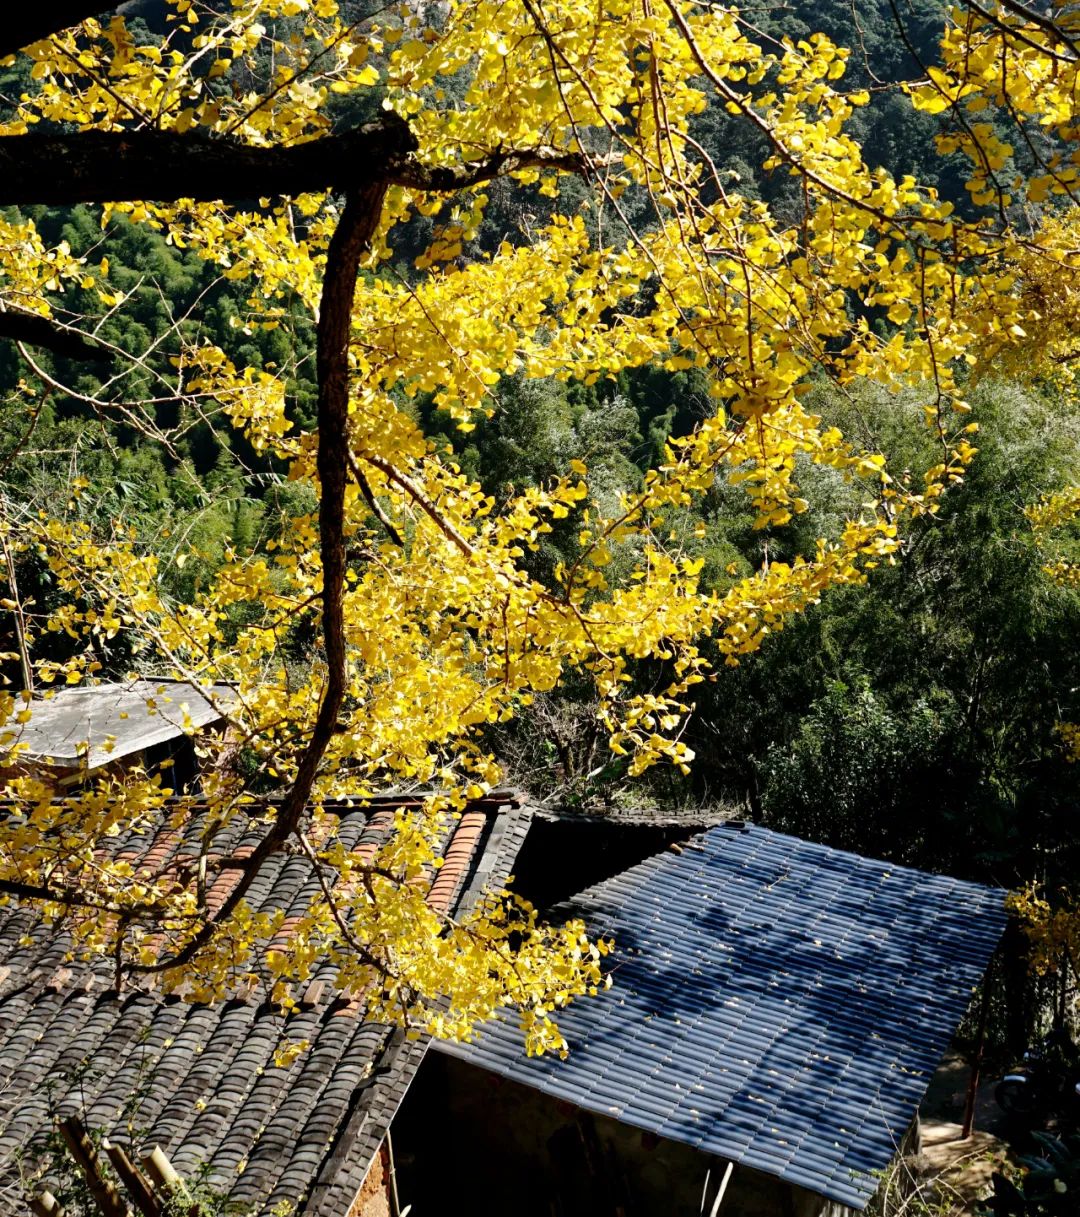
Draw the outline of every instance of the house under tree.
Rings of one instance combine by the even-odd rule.
[[[266,966],[239,976],[226,1001],[211,1005],[160,992],[145,981],[116,990],[111,960],[82,965],[71,960],[71,938],[45,925],[34,910],[12,905],[0,914],[0,1213],[23,1211],[35,1199],[38,1212],[53,1213],[45,1194],[61,1202],[72,1179],[82,1190],[109,1173],[103,1161],[89,1173],[55,1150],[57,1124],[74,1116],[93,1139],[103,1135],[138,1166],[156,1146],[181,1179],[206,1186],[225,1203],[225,1213],[258,1217],[384,1217],[393,1206],[384,1136],[426,1050],[426,1041],[368,1020],[362,998],[339,992],[333,967],[323,964],[300,991],[298,1009],[286,1015],[269,1000],[273,978]],[[486,889],[503,885],[528,827],[528,810],[506,792],[471,801],[444,834],[441,868],[429,876],[428,903],[452,915],[465,911]],[[280,911],[285,915],[277,936],[256,952],[260,958],[286,937],[319,892],[319,879],[305,855],[282,853],[270,857],[246,897],[256,911]],[[366,806],[324,804],[339,820],[339,838],[349,850],[372,857],[391,831],[397,811],[418,807],[419,797],[377,796]],[[202,838],[197,807],[182,838],[165,821],[149,836],[121,835],[112,844],[135,864],[157,870],[198,861]],[[213,837],[213,855],[241,854],[265,832],[258,803],[235,817]],[[223,871],[207,894],[212,906],[224,900],[240,872]],[[274,1063],[282,1047],[303,1042],[309,1046],[284,1065]]]
[[[589,877],[584,891],[549,914],[583,916],[594,932],[615,938],[612,991],[574,1004],[558,1017],[572,1048],[568,1061],[525,1058],[511,1018],[482,1029],[474,1045],[440,1047],[421,1068],[428,1042],[366,1020],[362,1000],[339,992],[332,967],[319,969],[288,1016],[269,1001],[270,977],[256,970],[214,1007],[134,984],[117,992],[110,962],[75,964],[69,937],[50,928],[29,908],[0,909],[0,1125],[0,1207],[64,1188],[51,1142],[56,1119],[73,1116],[136,1162],[156,1145],[182,1177],[201,1180],[249,1217],[395,1217],[411,1201],[415,1217],[467,1203],[470,1214],[658,1214],[723,1212],[723,1217],[817,1217],[863,1207],[910,1129],[919,1100],[981,977],[1005,922],[1001,892],[846,854],[746,825],[651,813],[590,820],[588,847],[560,845],[560,824],[507,791],[473,801],[445,833],[442,868],[430,876],[429,901],[457,913],[518,870],[528,893],[564,894]],[[215,696],[155,688],[102,686],[85,705],[57,696],[62,713],[36,715],[24,754],[46,772],[85,773],[138,757],[220,720]],[[308,907],[320,881],[304,856],[284,853],[271,859],[248,894],[256,909],[283,913],[282,933]],[[120,835],[111,847],[149,869],[192,865],[204,849],[197,806],[180,835],[165,821],[149,836]],[[418,805],[421,796],[386,795],[363,806],[331,804],[346,848],[373,856],[401,809]],[[236,854],[261,833],[257,802],[213,838],[212,851]],[[286,1065],[274,1064],[280,1046],[304,1040],[311,1046]],[[237,872],[221,872],[207,900],[223,901]],[[394,1170],[389,1137],[392,1121],[400,1165]],[[133,723],[124,697],[144,707]]]
[[[235,702],[236,692],[232,685],[220,683],[205,685],[165,678],[133,680],[52,689],[28,702],[30,716],[27,723],[9,722],[3,730],[1,778],[28,772],[52,781],[60,790],[105,772],[119,776],[136,767],[153,773],[167,763],[168,783],[179,791],[198,786],[198,766],[194,738],[198,733],[219,729]]]
[[[417,1217],[432,1210],[426,1181],[443,1178],[468,1159],[472,1215],[514,1212],[516,1217],[632,1214],[647,1217],[720,1213],[725,1217],[836,1217],[864,1209],[896,1155],[916,1138],[918,1104],[982,977],[1006,923],[1002,891],[852,855],[743,823],[729,822],[671,847],[592,886],[551,913],[583,917],[593,933],[613,937],[612,990],[598,999],[577,1001],[559,1017],[570,1048],[568,1059],[524,1057],[511,1017],[480,1028],[472,1045],[441,1044],[426,1063],[401,1115],[397,1144],[413,1169],[401,1170],[404,1189],[415,1188]]]

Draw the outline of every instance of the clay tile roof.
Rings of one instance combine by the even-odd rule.
[[[221,720],[237,696],[231,685],[217,684],[201,687],[185,681],[138,679],[126,682],[61,688],[47,697],[36,698],[30,703],[31,717],[27,724],[7,727],[15,736],[6,746],[17,746],[19,762],[68,768],[84,767],[93,769]]]
[[[70,939],[44,927],[30,908],[0,909],[0,1159],[0,1192],[40,1165],[52,1117],[77,1114],[90,1129],[142,1153],[158,1143],[183,1177],[201,1176],[245,1213],[262,1214],[287,1201],[296,1217],[341,1217],[347,1213],[428,1044],[363,1018],[362,1003],[341,997],[331,967],[321,968],[300,996],[299,1010],[286,1017],[265,1001],[265,992],[237,991],[230,1000],[212,1007],[133,987],[116,994],[108,967],[94,969],[66,960]],[[469,906],[486,886],[504,884],[527,830],[531,812],[512,793],[498,792],[470,804],[447,833],[444,862],[428,897],[455,912]],[[299,915],[314,877],[304,857],[282,854],[271,860],[250,892],[252,906]],[[417,803],[415,798],[380,796],[366,806],[326,804],[340,816],[340,836],[356,849],[372,846],[385,837],[397,808]],[[192,847],[164,827],[146,847],[160,859],[180,857]],[[274,1066],[273,1057],[283,1039],[309,1041],[311,1047],[286,1067]],[[217,847],[235,849],[245,838],[240,824]]]
[[[859,1209],[867,1205],[910,1122],[1006,924],[1003,891],[855,856],[735,821],[713,829],[580,893],[559,911],[583,917],[595,933],[615,938],[613,989],[596,998],[576,1001],[558,1019],[571,1050],[567,1061],[524,1057],[508,1022],[485,1025],[472,1045],[439,1044],[440,1050],[594,1112],[746,1165]]]

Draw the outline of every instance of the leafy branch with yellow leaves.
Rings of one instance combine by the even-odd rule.
[[[21,206],[91,204],[193,252],[247,290],[247,329],[287,328],[296,309],[316,326],[317,423],[306,429],[290,413],[285,378],[190,335],[141,357],[166,386],[235,431],[318,503],[261,544],[233,553],[185,600],[170,593],[163,562],[120,525],[97,530],[58,511],[4,522],[9,565],[30,556],[48,569],[59,599],[28,619],[25,696],[8,699],[6,746],[15,750],[31,687],[95,678],[101,641],[122,637],[133,667],[238,685],[230,723],[262,780],[282,791],[250,856],[215,861],[241,876],[213,909],[189,876],[150,876],[100,860],[93,843],[119,816],[149,826],[165,811],[160,780],[95,786],[56,805],[22,778],[8,792],[27,811],[0,826],[0,892],[41,900],[52,919],[75,919],[82,949],[113,955],[122,974],[159,974],[209,997],[273,929],[247,903],[261,863],[280,851],[306,851],[329,874],[289,952],[278,952],[283,996],[314,950],[336,960],[345,987],[390,995],[377,1013],[460,1037],[504,1004],[519,1008],[530,1048],[562,1047],[550,1014],[599,983],[599,949],[573,927],[520,930],[522,909],[494,900],[453,926],[427,908],[407,879],[432,863],[436,825],[500,777],[482,735],[576,672],[590,680],[607,745],[638,775],[659,762],[692,763],[681,736],[711,637],[733,665],[828,592],[895,560],[911,520],[931,516],[977,454],[963,390],[968,377],[1036,329],[1041,317],[1008,268],[1024,252],[1072,269],[1062,230],[1017,231],[1006,216],[960,218],[933,188],[868,165],[848,126],[867,94],[843,89],[847,53],[824,37],[766,46],[735,9],[676,0],[470,0],[367,14],[333,0],[236,0],[227,8],[170,0],[165,32],[149,37],[106,4],[53,5],[54,21],[19,16],[0,36],[30,81],[0,120],[0,333],[58,353],[73,343],[95,352],[95,315],[63,312],[75,284],[109,311],[125,304],[81,254],[44,240]],[[465,433],[500,409],[499,387],[510,376],[585,383],[650,366],[702,375],[712,407],[691,434],[673,438],[639,487],[602,502],[578,453],[555,478],[496,501],[423,431],[416,405],[429,401]],[[726,480],[744,489],[759,530],[780,528],[807,510],[799,470],[825,468],[849,485],[857,508],[802,555],[770,563],[718,590],[700,585],[701,564],[673,545],[664,521]],[[988,35],[977,22],[949,35],[946,66],[912,101],[933,111],[982,90],[1074,138],[1069,84],[1042,87],[1041,64],[1062,53],[1009,10]],[[800,398],[818,375],[842,387],[858,376],[923,395],[911,422],[937,437],[935,463],[910,475],[802,406]],[[714,105],[766,138],[765,169],[799,180],[802,212],[793,220],[733,190],[694,135],[694,118]],[[442,788],[366,868],[339,846],[324,799],[368,796],[389,784]],[[585,199],[476,257],[463,253],[483,220],[493,178],[530,197],[560,197],[571,179]],[[968,69],[960,41],[986,38],[1034,82],[1028,95]],[[208,788],[211,822],[226,823],[248,805],[240,774],[221,767]],[[543,582],[527,561],[557,526],[577,532],[576,555]],[[971,126],[975,204],[1004,152]],[[400,243],[423,223],[432,234],[410,277],[390,272]],[[658,660],[669,676],[648,694],[631,690],[633,665]],[[341,100],[381,105],[376,119],[338,129]],[[30,643],[53,634],[71,643],[64,661],[35,655]],[[121,380],[115,407],[149,419],[148,400],[124,401]],[[1068,192],[1069,173],[1053,167],[1048,193]],[[627,199],[642,200],[649,223],[631,221]]]

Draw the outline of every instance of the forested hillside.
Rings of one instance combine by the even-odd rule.
[[[216,204],[213,183],[178,182],[149,207],[144,190],[110,185],[0,192],[1,316],[31,312],[54,331],[0,331],[0,481],[5,517],[4,682],[13,691],[142,672],[237,680],[249,699],[226,780],[228,800],[269,792],[360,797],[384,785],[463,792],[509,782],[563,807],[716,804],[779,829],[867,854],[1048,895],[1056,909],[1073,910],[1080,859],[1070,722],[1080,719],[1080,594],[1071,564],[1080,536],[1069,509],[1040,528],[1037,505],[1080,479],[1080,416],[1074,391],[1070,150],[1077,121],[972,79],[965,111],[948,76],[964,70],[941,47],[946,5],[799,1],[680,26],[682,4],[615,38],[599,16],[586,53],[573,5],[548,29],[529,5],[406,6],[388,17],[348,4],[133,2],[0,67],[5,141],[117,130],[297,147],[375,129],[401,163],[364,238],[341,445],[338,577],[354,616],[326,643],[325,512],[326,298],[320,285],[348,189],[328,180]],[[551,990],[584,992],[596,977],[582,964],[565,985],[543,970],[563,939],[538,942],[534,992],[497,967],[497,985],[456,939],[407,975],[415,1015],[438,986],[460,987],[461,1031],[510,995],[543,1045]],[[175,955],[185,967],[213,938],[214,920],[176,930]],[[107,897],[136,926],[146,909],[115,876]],[[392,864],[422,867],[430,842],[417,827]],[[402,934],[439,942],[442,929],[411,907]],[[579,79],[574,56],[607,55],[609,77]],[[324,907],[311,933],[349,956]],[[352,666],[333,700],[330,652],[336,644]],[[526,89],[520,47],[531,37],[542,70]],[[479,931],[497,943],[516,930],[495,917]],[[386,961],[353,960],[358,987]],[[277,849],[299,821],[268,834]]]

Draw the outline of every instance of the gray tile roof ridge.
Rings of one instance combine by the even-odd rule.
[[[741,815],[726,807],[588,807],[584,808],[566,804],[537,802],[533,804],[535,818],[549,822],[591,824],[605,824],[617,826],[638,827],[705,829],[728,823],[742,823]]]

